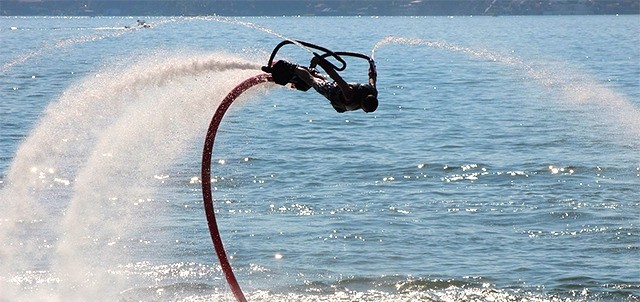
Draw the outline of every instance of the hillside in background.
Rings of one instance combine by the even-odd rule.
[[[188,16],[211,15],[234,16],[290,16],[294,15],[341,16],[371,15],[390,16],[466,15],[568,15],[611,14],[640,14],[640,0],[431,0],[414,0],[392,1],[370,0],[258,0],[220,0],[138,0],[134,1],[116,0],[0,0],[0,15],[7,16],[59,15],[82,16]]]

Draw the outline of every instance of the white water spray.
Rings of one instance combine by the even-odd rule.
[[[296,40],[270,29],[262,26],[255,23],[243,21],[234,18],[219,16],[206,16],[202,17],[190,17],[186,20],[198,20],[219,22],[243,26],[250,29],[254,29],[274,36],[279,38],[283,40],[291,41],[295,45],[301,48],[311,54],[314,54],[314,50],[300,43]]]
[[[566,103],[577,106],[591,117],[592,122],[605,125],[612,131],[627,141],[638,141],[640,137],[640,110],[624,95],[613,90],[586,73],[569,66],[559,66],[557,61],[551,66],[534,66],[516,57],[503,55],[486,50],[481,50],[458,46],[444,41],[432,41],[415,38],[395,37],[391,36],[378,41],[372,49],[372,58],[375,58],[376,50],[385,45],[394,44],[423,46],[466,54],[476,58],[499,63],[524,73],[527,77],[536,81],[545,87],[558,90],[561,94],[561,99]]]
[[[106,33],[85,35],[80,35],[69,38],[58,40],[52,43],[45,44],[41,47],[13,59],[2,65],[1,72],[8,72],[15,66],[42,55],[50,51],[67,48],[75,45],[98,41],[109,38],[113,38],[137,32],[140,30],[149,30],[149,29],[138,27],[133,27],[129,28],[111,28],[112,30]],[[220,16],[203,16],[201,17],[179,17],[156,20],[153,24],[152,30],[159,26],[169,23],[191,21],[209,21],[242,26],[251,29],[260,31],[279,38],[283,40],[287,40],[298,46],[312,55],[314,51],[293,39],[275,31],[255,23],[240,20],[236,18]]]
[[[63,93],[60,99],[50,105],[41,121],[18,150],[5,181],[6,185],[0,193],[0,202],[6,210],[0,213],[0,291],[5,298],[71,301],[84,301],[88,297],[98,297],[114,302],[125,281],[108,270],[128,261],[131,236],[153,216],[158,206],[152,202],[157,180],[154,176],[162,174],[179,154],[206,130],[207,124],[217,105],[232,88],[244,79],[259,73],[260,64],[226,55],[216,54],[195,56],[187,58],[152,56],[141,63],[118,70],[106,70],[89,76]],[[50,281],[45,284],[25,285],[35,271],[38,276],[33,279]]]
[[[98,41],[109,38],[113,38],[137,32],[144,29],[141,27],[135,27],[127,28],[121,27],[123,28],[109,28],[109,31],[105,33],[85,35],[80,35],[69,38],[58,40],[52,43],[46,43],[39,48],[17,57],[2,65],[1,72],[8,72],[15,66],[23,63],[29,60],[44,54],[50,51],[58,50],[68,48],[75,45]],[[168,23],[174,22],[178,19],[172,18],[168,19],[159,20],[152,25],[155,27]]]

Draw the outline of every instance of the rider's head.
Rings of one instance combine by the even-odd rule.
[[[378,105],[378,100],[376,96],[372,94],[369,94],[362,100],[361,105],[363,111],[368,112],[373,112],[377,109]]]

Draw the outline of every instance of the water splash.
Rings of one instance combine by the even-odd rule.
[[[132,235],[153,216],[159,205],[153,202],[153,193],[157,185],[156,176],[168,168],[175,157],[206,129],[210,116],[221,99],[241,80],[259,73],[260,64],[228,55],[215,54],[186,57],[153,55],[134,65],[115,70],[105,70],[89,76],[63,93],[60,99],[50,105],[41,121],[18,150],[5,181],[6,185],[0,193],[0,202],[5,210],[0,214],[0,290],[4,297],[23,299],[44,295],[54,300],[79,301],[98,294],[108,300],[116,300],[117,291],[125,280],[106,270],[128,260]],[[49,284],[33,285],[25,291],[24,277],[35,271],[48,275]]]
[[[186,20],[197,20],[212,21],[226,23],[230,24],[243,26],[247,28],[257,30],[274,36],[279,38],[283,40],[291,41],[295,45],[312,54],[315,52],[308,47],[298,42],[294,39],[286,36],[273,30],[251,22],[242,21],[236,18],[227,17],[219,16],[204,16],[202,17],[190,17]]]
[[[8,72],[15,66],[23,63],[29,60],[44,54],[50,51],[62,49],[81,44],[91,42],[95,42],[109,38],[114,38],[142,30],[148,30],[147,28],[137,27],[129,28],[105,28],[108,29],[113,29],[113,31],[107,33],[87,35],[82,35],[56,41],[50,44],[46,44],[39,48],[17,57],[4,64],[0,70],[3,72]],[[154,21],[153,28],[169,23],[194,21],[210,21],[229,24],[242,26],[251,29],[260,31],[272,35],[281,39],[290,41],[312,55],[314,51],[293,39],[275,31],[252,22],[243,21],[236,18],[220,16],[202,16],[200,17],[180,17],[161,19]]]
[[[15,66],[46,53],[52,51],[68,48],[73,46],[90,42],[96,42],[105,39],[119,37],[127,34],[131,34],[143,29],[140,27],[135,27],[127,28],[121,27],[123,28],[98,28],[101,29],[111,29],[111,31],[105,33],[85,35],[81,35],[55,41],[52,43],[48,43],[37,49],[30,51],[11,60],[4,64],[0,70],[2,72],[8,72]],[[154,22],[154,27],[177,21],[174,17],[170,19],[165,19]],[[148,30],[145,27],[144,30]]]
[[[523,61],[515,57],[506,56],[486,50],[480,49],[474,49],[460,46],[443,41],[439,41],[435,40],[433,41],[414,38],[410,38],[389,36],[382,39],[375,44],[372,50],[372,58],[375,59],[375,55],[379,48],[386,45],[393,44],[424,46],[431,48],[442,49],[454,52],[464,53],[476,58],[483,59],[490,61],[499,62],[509,66],[518,67],[523,67],[529,70],[531,67]]]
[[[550,64],[543,63],[536,66],[517,57],[504,55],[484,49],[476,49],[460,46],[443,41],[434,41],[412,38],[390,36],[382,39],[375,44],[372,50],[372,58],[374,58],[378,49],[385,45],[394,44],[422,46],[466,54],[474,58],[495,62],[514,69],[525,74],[525,78],[531,79],[550,89],[560,92],[562,101],[579,107],[593,122],[606,125],[611,131],[618,134],[626,141],[637,142],[640,137],[640,109],[635,105],[624,95],[607,86],[587,73],[567,64],[561,64],[557,62]]]
[[[246,28],[258,30],[285,40],[291,40],[291,39],[282,34],[268,28],[264,27],[252,22],[243,21],[239,19],[230,17],[218,16],[203,16],[199,17],[186,17],[185,20],[196,20],[209,21],[220,22],[234,25],[238,25],[246,27]]]
[[[607,300],[608,297],[600,297],[587,291],[576,290],[571,297],[561,297],[543,294],[539,291],[510,290],[500,289],[478,277],[465,277],[461,280],[427,279],[392,280],[397,278],[384,276],[368,280],[362,279],[344,279],[337,282],[328,284],[320,282],[307,281],[304,288],[287,288],[286,292],[281,292],[277,289],[267,291],[259,290],[248,293],[248,301],[294,301],[317,302],[352,301],[376,301],[383,302],[402,301],[455,302],[472,301],[477,302],[488,301],[569,302],[599,300]],[[127,300],[144,300],[165,301],[164,297],[170,296],[172,301],[190,302],[203,301],[235,301],[232,297],[206,284],[191,283],[187,284],[178,284],[163,286],[155,286],[130,290],[123,293]]]

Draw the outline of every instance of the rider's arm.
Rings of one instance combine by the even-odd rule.
[[[336,83],[340,88],[346,100],[351,100],[353,96],[353,90],[348,84],[333,68],[325,59],[317,56],[312,59],[312,64],[317,63]]]

